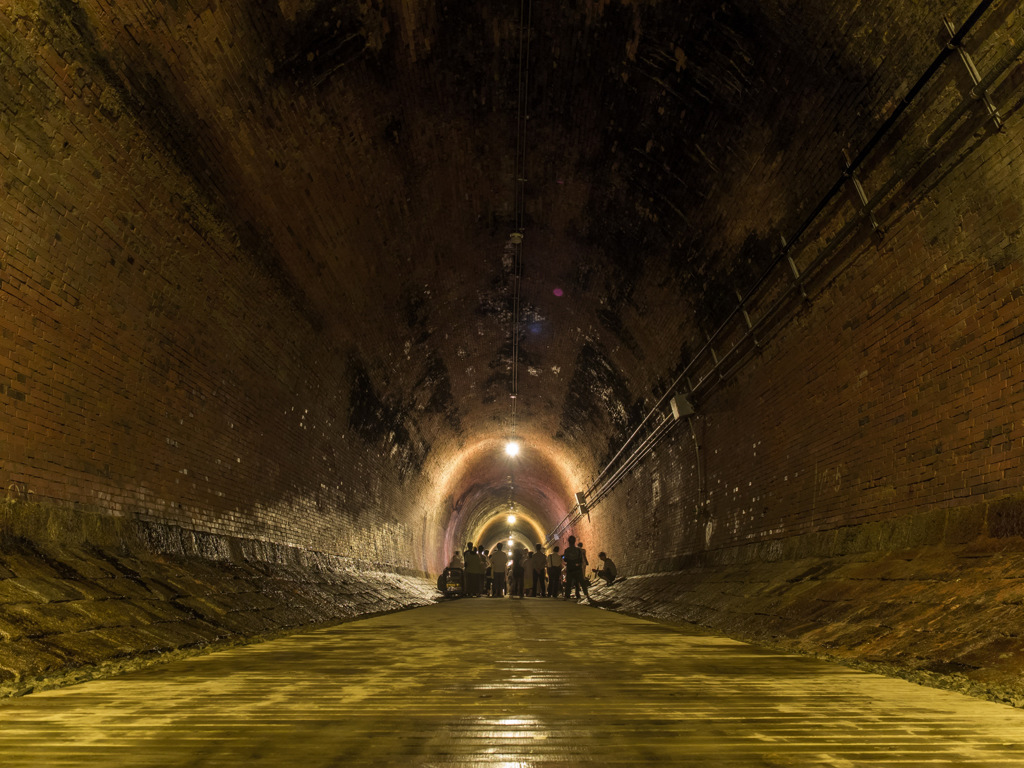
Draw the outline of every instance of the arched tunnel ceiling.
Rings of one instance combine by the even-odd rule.
[[[523,440],[520,454],[512,458],[505,453],[505,440],[491,438],[482,440],[458,452],[457,465],[450,470],[445,485],[451,495],[444,506],[455,511],[451,523],[460,532],[456,543],[463,543],[462,538],[489,547],[512,532],[516,541],[542,542],[547,534],[568,511],[568,502],[573,492],[574,468],[566,463],[564,453],[552,439]],[[510,525],[506,520],[510,514],[515,515],[516,522]]]
[[[787,212],[799,207],[787,186],[761,190],[757,212],[741,205],[737,166],[749,167],[753,157],[770,170],[803,134],[810,157],[835,157],[849,137],[827,142],[838,116],[813,110],[841,81],[856,94],[867,67],[840,48],[820,54],[841,23],[804,4],[734,0],[497,3],[412,0],[282,0],[276,3],[171,3],[158,23],[141,4],[119,4],[117,19],[91,4],[56,3],[126,102],[189,174],[203,198],[333,346],[351,360],[351,427],[372,441],[396,434],[415,470],[432,461],[450,474],[444,489],[466,532],[493,533],[485,523],[508,498],[507,465],[495,451],[509,429],[512,282],[509,237],[514,227],[519,74],[528,75],[518,430],[526,446],[514,485],[514,499],[541,527],[555,524],[588,474],[592,475],[731,305],[734,288],[743,288],[767,260]],[[876,11],[864,7],[843,33],[871,50]],[[740,245],[718,236],[723,210],[731,211],[733,231],[748,230]],[[529,10],[529,67],[521,71],[521,16]],[[817,136],[796,128],[813,120]]]

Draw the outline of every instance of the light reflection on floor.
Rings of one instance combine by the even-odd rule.
[[[805,766],[1024,766],[1024,712],[805,659],[780,655],[701,633],[693,633],[560,601],[463,600],[201,657],[134,674],[0,703],[0,764],[5,768],[27,766],[298,767],[383,766],[551,768],[574,766],[714,766],[718,768]]]

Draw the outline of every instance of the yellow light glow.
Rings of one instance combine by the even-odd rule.
[[[511,457],[516,457],[519,453],[520,447],[517,441],[510,441],[506,443],[505,450],[506,454]]]
[[[513,514],[509,514],[507,517],[507,523],[511,525],[515,523],[516,521],[516,516]]]

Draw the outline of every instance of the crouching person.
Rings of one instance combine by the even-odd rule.
[[[617,568],[613,561],[607,557],[606,552],[600,552],[598,556],[602,563],[602,567],[596,571],[596,575],[603,579],[607,585],[611,585],[614,581],[617,575]]]

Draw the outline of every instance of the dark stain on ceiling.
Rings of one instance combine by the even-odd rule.
[[[612,452],[708,332],[713,331],[773,256],[780,236],[849,141],[842,124],[867,98],[871,62],[829,42],[830,8],[736,0],[493,3],[446,0],[301,0],[235,5],[183,0],[113,18],[86,12],[72,0],[44,0],[43,11],[58,40],[89,60],[198,190],[195,200],[181,202],[202,228],[205,210],[231,231],[256,268],[271,274],[324,337],[353,362],[349,414],[352,427],[370,443],[398,441],[413,468],[422,468],[438,436],[457,441],[501,429],[507,416],[512,347],[509,236],[514,228],[517,141],[525,143],[524,227],[519,407],[523,432],[548,436],[595,463]],[[743,211],[744,184],[756,184],[769,210]],[[784,163],[801,154],[805,187],[788,182]],[[213,8],[231,21],[211,32],[203,14]],[[525,120],[517,120],[520,86],[527,86]],[[529,41],[528,68],[521,58],[523,38]]]

